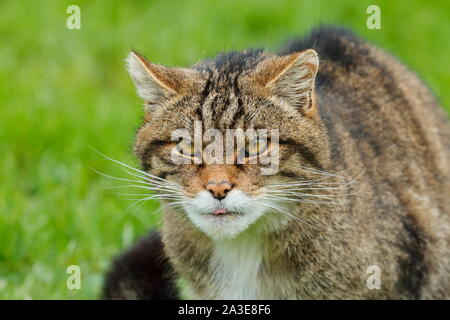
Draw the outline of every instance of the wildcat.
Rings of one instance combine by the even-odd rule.
[[[433,95],[417,76],[388,54],[342,29],[322,26],[305,38],[291,43],[276,55],[260,50],[224,53],[188,68],[171,68],[153,64],[134,51],[128,58],[128,69],[140,95],[146,102],[145,119],[137,134],[135,152],[142,164],[144,175],[165,204],[161,231],[153,233],[117,258],[107,276],[103,293],[104,299],[177,299],[176,279],[183,278],[192,297],[208,299],[450,299],[450,127],[446,116]],[[224,131],[229,128],[263,128],[279,130],[279,170],[276,175],[259,175],[258,164],[194,164],[174,165],[169,155],[174,146],[170,136],[174,129],[187,127],[195,120],[202,121],[203,129],[214,128]],[[378,285],[370,286],[372,276],[378,276]]]

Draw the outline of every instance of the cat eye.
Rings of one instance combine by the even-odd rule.
[[[178,143],[177,142],[176,148],[179,153],[183,155],[189,157],[193,157],[201,155],[199,151],[195,149],[194,144],[189,141],[190,140],[184,140],[183,138],[183,140]]]
[[[268,149],[269,145],[269,141],[266,139],[255,139],[257,140],[250,141],[246,146],[244,152],[245,157],[248,158],[256,157],[265,153]]]

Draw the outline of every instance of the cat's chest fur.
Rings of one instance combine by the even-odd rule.
[[[208,294],[217,299],[257,299],[270,298],[265,291],[263,281],[260,271],[263,261],[263,240],[256,236],[246,236],[245,239],[240,239],[220,241],[215,241],[213,245],[213,250],[210,262],[211,280],[211,292]]]

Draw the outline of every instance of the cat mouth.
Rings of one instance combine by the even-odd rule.
[[[212,239],[216,240],[233,238],[245,230],[265,213],[264,207],[251,204],[255,199],[239,189],[235,188],[229,192],[225,198],[220,200],[214,199],[210,193],[205,190],[199,193],[187,203],[183,205],[185,211],[192,223]]]
[[[213,214],[211,215],[218,216],[225,216],[234,215],[235,213],[224,208],[219,208],[221,209],[217,209],[211,212]]]

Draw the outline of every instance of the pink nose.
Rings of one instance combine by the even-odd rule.
[[[219,182],[213,181],[215,180],[211,180],[206,184],[205,188],[217,199],[220,200],[224,199],[226,195],[232,188],[232,184],[227,180],[222,180]]]

